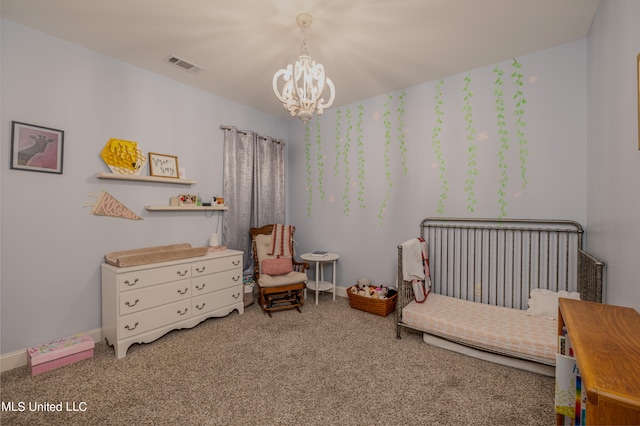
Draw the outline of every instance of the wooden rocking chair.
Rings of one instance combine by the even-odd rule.
[[[303,292],[306,286],[307,279],[306,270],[310,267],[307,262],[298,262],[295,258],[293,243],[293,234],[296,228],[292,226],[290,245],[291,257],[280,257],[268,254],[271,246],[271,234],[275,225],[271,224],[258,228],[250,228],[254,266],[254,276],[259,292],[258,301],[263,310],[271,317],[272,312],[289,309],[295,309],[300,312],[300,308],[304,303],[304,297]],[[263,261],[277,259],[287,260],[291,258],[292,270],[286,273],[270,275],[263,273]]]

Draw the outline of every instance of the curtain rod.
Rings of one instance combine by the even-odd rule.
[[[280,139],[271,138],[272,141],[279,144],[281,143],[285,145],[286,145],[285,141]],[[251,133],[255,133],[256,132],[242,130],[238,130],[236,129],[238,133],[240,133],[246,135]],[[232,130],[231,126],[222,125],[221,124],[220,129],[225,130]],[[256,133],[259,139],[266,140],[270,139],[268,137],[262,136]]]

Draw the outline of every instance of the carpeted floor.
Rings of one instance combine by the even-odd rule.
[[[132,425],[155,424],[218,425],[540,425],[554,425],[554,379],[495,364],[426,345],[419,334],[405,333],[400,341],[395,338],[395,313],[385,318],[350,308],[347,299],[338,297],[334,303],[330,294],[323,294],[317,307],[310,297],[300,313],[292,310],[275,313],[271,319],[254,303],[241,316],[235,312],[224,318],[210,319],[191,329],[174,331],[152,343],[131,346],[125,358],[116,361],[112,347],[98,343],[94,357],[32,378],[24,366],[1,374],[2,425]],[[63,412],[30,411],[34,403],[62,404]],[[9,402],[24,404],[24,411],[6,411]],[[81,409],[85,411],[66,411],[67,407]]]

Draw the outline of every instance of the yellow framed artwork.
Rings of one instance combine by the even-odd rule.
[[[112,173],[134,175],[140,175],[143,167],[146,161],[144,154],[138,146],[137,142],[111,138],[104,147],[100,154],[100,156],[112,172]]]

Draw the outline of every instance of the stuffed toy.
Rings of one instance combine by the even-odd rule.
[[[365,278],[361,278],[357,280],[357,287],[362,290],[367,290],[370,285],[371,285],[371,281],[369,279]]]

